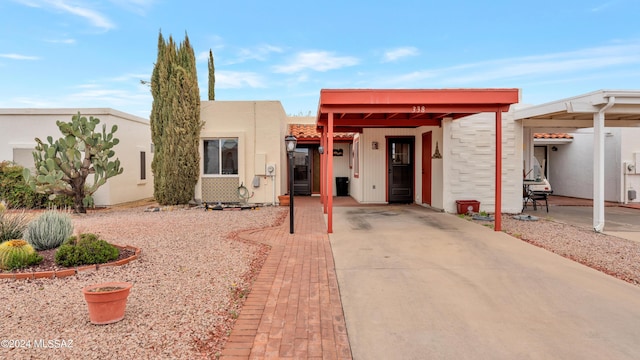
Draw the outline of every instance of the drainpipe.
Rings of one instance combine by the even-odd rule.
[[[604,132],[605,112],[615,104],[615,96],[610,96],[607,103],[596,113],[594,113],[594,196],[593,219],[593,227],[595,232],[602,232],[605,224],[604,215]]]

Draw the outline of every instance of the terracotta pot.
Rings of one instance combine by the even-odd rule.
[[[281,195],[279,196],[278,197],[280,206],[289,206],[290,202],[290,198],[289,195]]]
[[[132,284],[125,282],[107,282],[85,286],[82,290],[88,306],[90,321],[94,324],[108,324],[123,320],[127,300]]]

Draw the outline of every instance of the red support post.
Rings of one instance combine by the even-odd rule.
[[[496,112],[496,153],[496,162],[495,167],[496,171],[495,186],[495,222],[494,231],[501,231],[501,206],[502,198],[501,200],[502,186],[502,116],[501,111],[499,108]]]
[[[328,115],[327,138],[328,145],[326,150],[327,160],[327,189],[326,187],[328,212],[327,231],[328,233],[332,233],[333,198],[333,154],[333,129],[334,115],[331,111]]]

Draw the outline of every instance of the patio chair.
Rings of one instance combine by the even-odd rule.
[[[523,212],[525,208],[526,209],[528,202],[531,202],[533,206],[533,209],[537,211],[538,202],[544,201],[547,213],[549,212],[548,201],[548,197],[551,192],[545,191],[526,191],[523,195]]]

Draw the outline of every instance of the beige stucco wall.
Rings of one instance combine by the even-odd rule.
[[[55,139],[59,138],[61,134],[56,124],[57,120],[68,122],[79,110],[83,116],[93,116],[100,119],[99,127],[106,123],[108,131],[114,125],[118,125],[118,131],[113,135],[121,141],[113,148],[124,170],[122,174],[111,178],[94,195],[95,205],[106,206],[153,197],[153,175],[151,171],[151,160],[152,162],[150,128],[148,119],[138,117],[109,108],[82,108],[80,109],[0,109],[0,160],[14,160],[14,152],[23,154],[18,158],[20,164],[27,167],[33,167],[33,158],[28,156],[27,152],[33,150],[36,144],[34,138],[38,137],[46,142],[46,137],[51,136]],[[140,181],[140,151],[146,151],[146,181]],[[90,175],[88,180],[93,179]]]
[[[287,118],[280,101],[201,101],[201,120],[205,122],[201,134],[200,148],[201,160],[200,171],[201,177],[196,187],[196,199],[209,202],[222,201],[234,201],[226,194],[224,199],[216,199],[217,195],[209,194],[203,184],[219,181],[221,186],[230,187],[243,185],[254,195],[248,202],[253,203],[271,203],[277,200],[277,195],[284,194],[286,187],[286,154],[284,150],[284,140],[287,122]],[[203,155],[205,139],[221,138],[219,137],[238,137],[238,175],[204,175]],[[275,164],[276,168],[275,176],[266,176],[263,164]],[[256,175],[259,183],[258,187],[253,187],[253,182]],[[216,178],[227,178],[224,180],[216,180]]]

